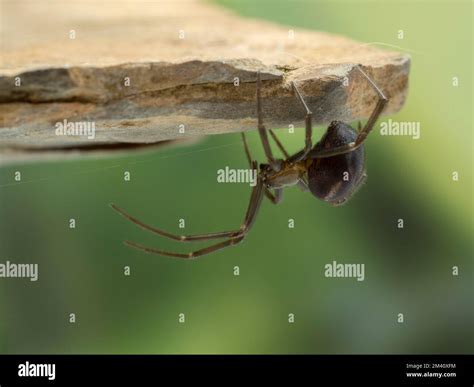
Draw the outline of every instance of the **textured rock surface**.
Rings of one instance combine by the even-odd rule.
[[[336,119],[348,121],[368,117],[377,99],[364,79],[353,67],[359,62],[391,99],[385,113],[398,112],[405,100],[408,86],[409,58],[405,55],[362,44],[343,37],[313,31],[293,30],[269,23],[241,18],[219,7],[198,1],[188,0],[176,2],[146,2],[122,1],[116,4],[79,1],[61,3],[44,0],[40,2],[20,1],[4,2],[2,20],[3,52],[0,73],[0,149],[47,149],[59,147],[77,148],[125,143],[149,143],[192,136],[256,129],[255,79],[257,70],[261,71],[263,83],[263,108],[266,127],[302,126],[304,114],[291,89],[291,81],[297,82],[313,113],[315,123],[324,123]],[[56,136],[55,124],[64,120],[94,122],[96,132],[94,140],[83,136]]]

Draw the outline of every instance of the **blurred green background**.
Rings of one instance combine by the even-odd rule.
[[[39,263],[40,281],[0,279],[0,353],[462,353],[473,352],[473,314],[472,69],[472,4],[468,2],[298,2],[228,0],[219,2],[242,15],[267,19],[292,26],[338,33],[363,42],[384,42],[412,55],[409,96],[405,107],[392,120],[421,122],[421,138],[380,136],[378,126],[366,142],[368,182],[346,206],[334,208],[294,188],[286,191],[283,203],[276,207],[265,201],[253,230],[243,244],[191,262],[144,254],[121,245],[124,238],[169,250],[188,251],[190,247],[152,235],[123,220],[107,206],[113,201],[144,221],[178,233],[178,219],[186,219],[186,233],[226,230],[241,224],[250,190],[246,184],[217,184],[215,171],[226,166],[245,169],[246,162],[238,134],[211,136],[193,146],[103,159],[93,159],[3,167],[0,172],[0,262]],[[324,265],[335,260],[342,263],[365,263],[365,281],[324,278]],[[293,152],[302,147],[303,132],[278,131],[285,145]],[[249,135],[253,153],[263,160],[263,153],[255,131]],[[20,170],[24,181],[16,184],[13,175]],[[76,218],[76,230],[68,229],[69,218]],[[123,181],[123,171],[131,171],[131,182]],[[178,313],[186,314],[186,324],[178,324]],[[69,324],[69,313],[76,313],[77,323]],[[397,324],[397,313],[404,313],[405,323]],[[399,217],[405,220],[404,230],[396,228]],[[451,275],[454,264],[461,269],[458,277]],[[131,277],[122,275],[126,265],[131,266]],[[452,181],[452,171],[459,171],[459,182]],[[288,229],[288,218],[295,219],[295,229]],[[295,313],[295,323],[288,324],[288,313]],[[396,38],[400,28],[406,33],[403,41]],[[459,77],[460,85],[453,88],[452,77]],[[315,139],[323,134],[324,128],[315,129]],[[240,266],[240,276],[233,276],[234,266]]]

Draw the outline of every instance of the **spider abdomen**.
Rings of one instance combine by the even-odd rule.
[[[314,158],[308,169],[308,182],[311,193],[320,199],[328,202],[334,205],[343,204],[357,189],[363,180],[365,172],[365,156],[363,145],[355,150],[344,154],[323,158]],[[356,141],[357,136],[357,132],[349,125],[340,121],[332,121],[325,134],[313,149],[317,151],[343,146]]]

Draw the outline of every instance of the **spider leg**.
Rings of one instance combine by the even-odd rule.
[[[279,189],[275,189],[275,196],[266,186],[265,188],[265,192],[264,192],[266,196],[273,204],[277,204],[282,200],[283,190]],[[241,132],[244,148],[249,164],[252,165],[252,157],[246,140],[246,136],[244,132]],[[270,133],[274,136],[273,138],[277,140],[277,144],[280,144],[282,146],[272,131],[270,129]]]
[[[273,130],[269,129],[270,134],[280,150],[282,152],[286,159],[287,159],[290,157],[288,153],[276,135]]]
[[[282,188],[278,188],[274,189],[273,193],[269,190],[271,189],[266,188],[265,190],[265,194],[270,201],[275,205],[280,203],[283,197],[283,190]]]
[[[293,156],[292,162],[296,162],[300,161],[306,157],[311,150],[312,146],[312,113],[308,107],[306,103],[299,90],[294,82],[292,82],[292,86],[294,90],[296,95],[301,103],[306,112],[305,119],[305,145],[304,149],[300,152]]]
[[[110,206],[121,215],[133,223],[146,230],[167,238],[182,242],[187,242],[212,239],[228,237],[235,231],[228,231],[212,233],[205,234],[191,235],[179,235],[173,234],[155,227],[149,225],[141,221],[127,213],[126,211],[111,202]]]
[[[154,233],[177,241],[184,242],[222,238],[229,237],[233,237],[239,234],[240,230],[234,230],[221,232],[201,234],[191,235],[178,235],[170,233],[158,228],[149,225],[128,214],[125,210],[112,203],[109,205],[121,215],[133,223],[144,229]],[[253,187],[245,218],[245,222],[247,221],[252,211],[254,202],[259,192],[263,188],[263,184],[260,178],[257,175],[257,184]],[[253,169],[256,170],[256,160],[252,164]]]
[[[252,162],[253,162],[252,158],[248,145],[246,138],[246,136],[244,132],[241,132],[242,139],[244,146],[245,153],[248,161],[249,165],[252,166]]]
[[[127,246],[143,251],[147,253],[155,254],[164,256],[180,258],[189,259],[196,258],[208,254],[215,252],[222,249],[236,244],[240,242],[245,238],[242,236],[237,238],[228,239],[224,241],[190,253],[184,253],[168,252],[145,246],[129,241],[124,242]]]
[[[148,247],[129,241],[123,242],[127,245],[136,249],[149,253],[172,257],[188,259],[196,258],[201,256],[206,255],[241,242],[245,237],[253,225],[262,201],[263,195],[263,184],[260,180],[256,187],[259,187],[254,191],[255,193],[251,199],[245,220],[240,229],[236,231],[226,240],[206,247],[189,253],[184,253],[170,252]]]
[[[375,83],[362,69],[361,65],[357,65],[356,67],[366,79],[369,83],[372,88],[378,95],[378,100],[376,106],[371,114],[368,121],[360,132],[356,140],[356,145],[362,143],[371,131],[377,120],[388,102],[388,99],[385,95]]]
[[[306,178],[303,178],[299,180],[297,184],[298,188],[303,192],[305,192],[309,191],[309,187]]]
[[[140,227],[146,230],[165,237],[181,242],[190,242],[194,241],[215,239],[239,236],[241,229],[228,231],[190,235],[177,235],[149,225],[128,214],[125,210],[112,203],[111,206],[117,212],[128,220]],[[248,219],[253,209],[253,204],[260,190],[262,190],[263,184],[259,178],[256,185],[252,190],[248,208],[245,216],[244,225]],[[253,162],[253,165],[256,169],[256,162]]]
[[[272,129],[267,130],[270,132],[272,139],[273,139],[280,150],[286,158],[290,157],[288,153]],[[245,153],[250,164],[252,159],[246,139],[246,136],[244,132],[241,132],[242,137],[244,145]]]
[[[275,171],[279,171],[281,168],[279,162],[274,158],[268,138],[265,126],[263,124],[263,119],[261,99],[261,83],[260,70],[257,73],[257,107],[258,129],[264,151],[267,158],[269,164]]]
[[[353,151],[361,146],[373,128],[375,123],[379,117],[388,102],[388,99],[385,95],[369,76],[362,70],[361,65],[357,65],[356,67],[359,71],[366,79],[371,87],[378,95],[378,101],[367,122],[359,132],[355,142],[342,146],[329,149],[324,149],[310,153],[312,158],[324,158],[346,153]]]

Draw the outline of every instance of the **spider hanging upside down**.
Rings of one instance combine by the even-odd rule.
[[[378,95],[378,101],[365,126],[357,132],[349,125],[340,121],[333,121],[320,141],[313,148],[312,141],[312,114],[296,85],[292,82],[293,90],[306,112],[305,121],[305,147],[294,155],[289,155],[273,131],[268,131],[285,158],[278,159],[273,156],[266,129],[262,121],[260,72],[257,73],[257,100],[258,130],[267,160],[267,164],[261,164],[257,168],[257,161],[252,159],[244,133],[242,135],[245,152],[250,166],[257,173],[257,184],[253,187],[244,221],[240,228],[236,230],[186,236],[175,235],[143,223],[114,204],[110,206],[127,219],[144,229],[165,237],[181,242],[188,242],[219,239],[225,240],[189,253],[168,252],[127,241],[123,242],[129,246],[150,253],[166,256],[190,259],[209,254],[241,242],[252,227],[264,196],[270,199],[272,203],[277,204],[281,201],[284,188],[296,185],[304,191],[309,191],[316,197],[333,205],[339,205],[347,201],[363,183],[366,177],[365,166],[364,142],[388,101],[385,95],[362,69],[360,65],[355,66]]]

